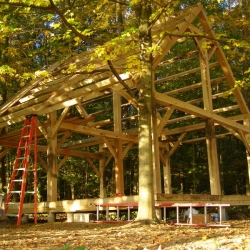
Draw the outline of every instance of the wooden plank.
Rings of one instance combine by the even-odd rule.
[[[90,100],[99,96],[105,95],[105,93],[95,92],[96,91],[101,91],[108,87],[112,85],[117,84],[117,80],[113,78],[111,79],[105,80],[94,85],[81,90],[78,90],[65,96],[61,98],[59,97],[55,97],[52,101],[51,99],[49,104],[44,105],[44,109],[41,109],[41,105],[35,105],[24,110],[18,111],[7,116],[4,116],[0,118],[0,128],[4,126],[14,124],[16,123],[24,120],[26,115],[30,114],[34,114],[41,115],[45,113],[48,113],[54,110],[59,110],[59,109],[75,105],[81,102],[88,100]],[[129,80],[130,78],[131,77],[125,74],[123,75],[126,79],[127,76]],[[39,110],[36,109],[39,108]]]
[[[0,110],[0,115],[4,115],[2,114],[4,113],[12,106],[18,102],[20,98],[21,98],[33,88],[37,86],[39,83],[39,79],[37,79],[33,84],[23,87],[18,93],[13,96],[12,97],[9,101],[2,106]]]
[[[27,101],[20,104],[14,106],[8,109],[8,113],[10,113],[24,109],[33,105],[37,105],[37,107],[40,103],[40,107],[41,106],[43,102],[47,100],[51,97],[52,93],[48,93],[48,94],[40,96],[38,97],[40,98],[29,99],[29,97],[24,97],[28,100]]]
[[[156,101],[161,104],[166,106],[171,105],[175,105],[176,109],[195,115],[198,117],[205,119],[210,118],[214,119],[215,121],[223,126],[227,126],[234,129],[239,129],[243,131],[245,133],[249,133],[249,128],[245,128],[247,127],[227,118],[222,117],[209,111],[205,110],[184,102],[165,95],[156,92],[155,95]]]
[[[53,212],[72,212],[77,211],[96,212],[96,206],[90,205],[91,204],[99,205],[104,204],[115,204],[113,205],[122,204],[138,204],[138,195],[134,196],[111,197],[102,199],[100,198],[81,199],[75,200],[68,200],[52,202],[42,202],[38,203],[38,213],[48,213],[50,209],[54,208]],[[188,204],[192,203],[197,204],[204,203],[202,204],[208,203],[212,205],[219,204],[228,204],[237,206],[248,205],[249,207],[250,203],[249,196],[243,195],[217,195],[199,194],[201,195],[193,194],[157,194],[155,197],[156,204],[169,204],[173,203],[184,204]],[[33,203],[25,203],[23,207],[23,212],[32,214],[34,210]],[[14,205],[10,205],[9,209],[9,213],[16,214],[18,208]]]

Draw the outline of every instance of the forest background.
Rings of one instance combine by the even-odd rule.
[[[137,21],[137,7],[140,2],[149,2],[154,12],[151,18],[156,20],[160,15],[170,15],[179,10],[200,2],[203,4],[213,28],[227,57],[236,79],[236,87],[240,87],[249,106],[250,102],[249,89],[249,21],[250,4],[248,0],[236,1],[232,0],[224,1],[215,0],[205,1],[151,1],[101,0],[97,1],[89,0],[51,0],[37,1],[28,0],[24,1],[0,1],[0,84],[1,104],[3,104],[22,87],[31,83],[37,77],[46,75],[45,69],[54,63],[110,41],[118,36],[131,36],[138,31],[134,28]],[[173,193],[210,193],[207,157],[206,152],[206,143],[204,141],[191,145],[185,144],[178,148],[171,158],[171,169]],[[245,148],[241,141],[232,136],[217,140],[222,189],[223,194],[245,194],[248,176]],[[70,157],[59,171],[58,176],[58,200],[90,198],[99,196],[99,180],[86,159]],[[138,194],[138,149],[132,149],[124,160],[125,195],[133,195]],[[11,150],[1,161],[0,170],[1,180],[0,189],[5,191],[10,177],[15,157],[15,150]],[[111,161],[107,167],[105,178],[108,196],[113,196],[115,192],[114,173],[114,165]],[[46,170],[40,165],[38,171],[40,201],[46,200]],[[182,55],[186,48],[179,46],[177,55]],[[170,72],[178,72],[178,66],[173,66]],[[112,103],[106,102],[107,109],[112,109]],[[220,100],[223,101],[230,98],[230,93]],[[93,105],[92,110],[99,110]],[[106,60],[111,59],[104,54]],[[20,124],[13,125],[13,129]],[[70,74],[70,70],[64,73]],[[3,128],[2,133],[6,132]]]

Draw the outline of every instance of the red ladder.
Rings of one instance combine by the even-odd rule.
[[[25,194],[34,194],[34,223],[37,224],[37,130],[36,132],[37,124],[37,115],[30,115],[26,117],[21,134],[21,138],[18,147],[14,164],[5,204],[5,214],[9,213],[7,212],[10,204],[18,204],[18,213],[17,226],[20,226],[21,224]],[[27,180],[33,187],[31,191],[26,190],[26,186],[28,189]],[[33,164],[30,163],[30,156],[32,150],[33,152]],[[32,148],[32,139],[34,140]],[[33,175],[29,174],[33,171]]]

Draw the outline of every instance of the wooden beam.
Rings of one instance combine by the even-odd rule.
[[[109,150],[115,159],[116,156],[116,153],[114,148],[111,144],[106,137],[103,136],[102,138],[105,143],[107,146]]]
[[[85,118],[89,116],[85,109],[83,108],[85,107],[81,107],[83,106],[79,103],[75,105],[75,106],[82,118]]]
[[[67,160],[69,157],[69,155],[65,155],[67,156],[64,156],[62,160],[57,164],[57,171],[59,171],[59,170]]]
[[[187,91],[197,88],[200,88],[202,85],[201,81],[200,83],[198,83],[187,86],[173,90],[166,92],[165,93],[165,94],[170,95],[172,95]],[[223,77],[220,77],[213,79],[210,80],[211,84],[216,83],[222,81],[226,79],[224,75]]]
[[[131,97],[132,96],[123,89],[121,89],[118,91],[120,95],[121,95],[131,104],[137,109],[138,109],[138,105],[135,100],[135,99]]]
[[[44,168],[46,171],[48,169],[48,165],[47,164],[38,153],[37,155],[38,159],[41,164]]]
[[[58,120],[57,120],[55,125],[53,126],[51,134],[51,138],[53,138],[57,135],[57,131],[58,131],[60,125],[65,118],[68,113],[70,109],[70,107],[65,107]]]
[[[170,59],[160,62],[158,66],[160,67],[171,64],[177,61],[181,61],[180,60],[192,57],[196,55],[198,55],[199,52],[196,50],[194,51],[188,52],[187,54],[179,56],[174,57]]]
[[[113,156],[111,155],[109,155],[107,160],[105,162],[105,169],[111,160],[112,158],[113,160]]]
[[[212,112],[213,110],[212,96],[212,92],[210,80],[210,75],[208,59],[207,51],[199,47],[200,49],[200,61],[201,73],[202,85],[202,89],[203,99],[204,109],[209,111]]]
[[[228,130],[231,134],[240,140],[241,140],[241,137],[238,132],[237,132],[233,129],[226,126],[223,126],[224,128]]]
[[[5,147],[5,148],[0,154],[0,159],[1,159],[8,153],[11,148],[7,147]]]
[[[123,151],[122,158],[124,158],[127,154],[130,149],[131,149],[134,144],[133,142],[129,142]]]
[[[243,134],[241,130],[237,130],[239,131],[239,133],[241,140],[243,143],[248,153],[249,155],[250,153],[250,146],[246,138],[246,136],[247,135]]]
[[[61,139],[60,137],[60,139],[57,144],[57,146],[58,150],[61,146],[73,132],[68,130],[69,131],[65,131],[64,135],[63,135]]]
[[[90,134],[94,136],[101,136],[101,137],[105,136],[105,137],[114,139],[119,138],[123,140],[124,141],[130,141],[136,143],[138,139],[137,138],[136,136],[128,135],[129,134],[120,133],[104,130],[94,128],[86,127],[88,126],[77,125],[65,122],[62,122],[62,123],[60,127],[61,129],[65,129],[80,133],[85,134]]]
[[[85,147],[87,146],[98,145],[103,141],[101,137],[92,137],[84,139],[71,142],[63,144],[63,148],[70,148],[68,149],[83,147],[83,146]]]
[[[57,150],[57,153],[62,155],[66,155],[78,157],[84,158],[88,157],[89,158],[100,159],[104,156],[100,153],[92,153],[81,151],[77,151],[65,149],[60,148],[60,149]],[[17,148],[19,141],[13,142],[6,140],[0,140],[0,145],[7,147],[13,148]],[[37,145],[37,150],[40,152],[47,152],[47,147],[45,146]]]
[[[180,137],[179,137],[177,142],[175,142],[173,147],[171,149],[168,154],[169,158],[172,154],[173,156],[173,154],[177,148],[181,143],[186,134],[186,132],[184,133],[182,133]]]
[[[198,138],[192,139],[182,141],[182,144],[191,144],[196,143],[201,141],[205,141],[206,139],[206,137],[202,137]],[[230,133],[222,133],[224,134],[215,135],[216,139],[227,138],[225,137],[232,136],[232,134]]]
[[[235,129],[239,129],[243,131],[245,133],[249,133],[249,128],[246,128],[245,126],[234,121],[220,116],[209,111],[205,110],[179,100],[173,98],[162,94],[157,92],[155,94],[156,101],[161,104],[166,106],[171,105],[175,105],[177,109],[197,116],[204,119],[208,118],[212,118],[216,122],[223,126],[227,126],[232,128]]]
[[[100,178],[100,173],[96,166],[95,166],[93,162],[90,158],[86,158],[86,159],[91,167],[92,167],[97,176]]]
[[[46,140],[47,138],[47,132],[41,122],[37,119],[37,126],[40,131],[43,135]],[[21,134],[21,131],[20,132]]]
[[[173,105],[169,107],[169,108],[160,121],[160,122],[157,126],[157,136],[160,136],[160,134],[162,130],[171,116],[174,110],[175,110],[175,106]]]
[[[232,71],[224,54],[218,42],[217,41],[213,41],[217,49],[215,50],[215,54],[217,58],[226,77],[230,87],[235,89],[233,91],[233,93],[240,107],[242,113],[249,113],[249,110],[245,101],[239,88],[234,88],[235,83],[235,80]],[[210,37],[216,39],[215,33],[214,32],[212,28],[209,24],[209,21],[203,8],[202,10],[198,16],[205,33]]]
[[[207,119],[206,119],[205,123],[206,123],[205,129],[206,135],[207,155],[208,159],[209,175],[210,185],[210,190],[212,195],[219,195],[221,194],[221,190],[220,175],[218,157],[217,150],[217,146],[215,132],[214,120],[211,118]]]
[[[167,81],[171,80],[184,76],[188,75],[193,73],[200,72],[201,68],[199,67],[197,68],[195,68],[187,71],[181,72],[177,74],[166,77],[159,79],[155,80],[154,83],[157,84]],[[209,68],[217,66],[219,66],[219,62],[214,62],[210,64],[209,63]]]
[[[173,33],[177,35],[180,35],[184,33],[190,23],[192,23],[202,9],[202,5],[201,4],[197,4],[192,11],[185,16],[184,22],[177,26],[176,27],[175,31]],[[176,42],[179,38],[178,36],[171,36],[170,38],[166,38],[162,41],[161,48],[162,49],[161,54],[156,56],[153,60],[153,66],[152,64],[153,69],[155,69],[166,54]],[[165,25],[166,29],[167,29],[168,25]],[[161,24],[164,25],[164,22]]]

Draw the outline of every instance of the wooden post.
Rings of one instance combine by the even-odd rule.
[[[104,157],[99,160],[99,164],[100,180],[100,198],[106,198],[107,196],[106,191],[105,178],[104,180],[105,174],[105,164]],[[103,150],[103,144],[100,144],[99,147],[99,152],[102,152]]]
[[[217,147],[215,133],[215,128],[213,119],[207,119],[205,128],[206,132],[206,138],[207,150],[209,170],[210,184],[211,195],[221,195],[221,189],[219,169],[219,165],[217,151]],[[206,50],[200,50],[200,58],[201,74],[202,86],[203,96],[204,110],[208,110],[213,112],[212,95],[210,76],[209,68],[208,55]]]
[[[48,120],[47,133],[48,137],[47,158],[47,163],[48,167],[47,172],[47,201],[57,201],[57,136],[51,137],[54,126],[56,124],[57,114],[56,116],[56,111],[55,111],[48,114]]]
[[[247,158],[247,162],[248,166],[247,167],[247,171],[248,175],[246,177],[246,181],[247,179],[246,184],[246,195],[249,196],[250,196],[250,156],[248,152],[246,154]]]
[[[250,155],[248,151],[246,151],[247,163],[247,168],[246,183],[246,195],[250,196]],[[250,126],[250,122],[249,119],[244,119],[244,121],[243,121],[245,126],[249,127]],[[246,134],[248,135],[245,135],[246,140],[249,145],[250,145],[250,134]]]
[[[206,141],[207,147],[208,161],[209,169],[210,185],[211,195],[221,195],[221,186],[220,182],[219,165],[217,151],[214,122],[212,119],[207,119],[206,122]]]
[[[172,190],[171,175],[170,161],[169,148],[169,143],[166,143],[166,154],[164,158],[165,158],[165,165],[163,169],[164,179],[164,193],[167,194],[172,194]]]
[[[118,138],[114,140],[115,158],[115,175],[116,189],[116,193],[123,194],[124,194],[124,181],[123,162],[123,158],[122,149],[123,151],[122,144],[122,140]],[[114,131],[117,132],[121,133],[122,132],[121,121],[121,97],[120,95],[116,90],[113,94],[113,104],[114,124]]]

